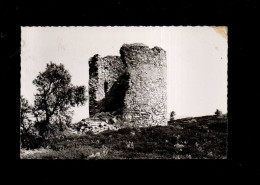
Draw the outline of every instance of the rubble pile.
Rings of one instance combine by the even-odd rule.
[[[119,126],[117,125],[112,125],[104,121],[97,119],[83,119],[83,120],[75,124],[74,125],[74,129],[80,134],[84,134],[90,132],[97,134],[107,130],[118,130],[119,128]]]

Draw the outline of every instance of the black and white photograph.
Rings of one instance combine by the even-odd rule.
[[[22,26],[21,30],[20,117],[20,159],[47,159],[51,160],[62,159],[101,160],[126,159],[166,159],[170,160],[187,159],[227,159],[228,147],[228,95],[228,26],[67,26]]]

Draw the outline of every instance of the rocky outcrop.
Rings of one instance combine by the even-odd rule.
[[[105,121],[104,121],[97,119],[83,119],[83,120],[73,125],[74,127],[73,129],[79,134],[84,134],[90,132],[92,132],[94,134],[98,134],[107,130],[118,130],[120,127],[117,125],[113,125],[109,124]]]
[[[166,51],[158,47],[150,48],[146,45],[137,43],[138,44],[125,44],[121,47],[120,52],[121,56],[108,56],[103,58],[97,55],[91,58],[89,63],[90,69],[89,91],[90,103],[90,116],[92,117],[96,114],[102,112],[109,112],[116,116],[120,115],[122,120],[127,123],[138,125],[166,125],[167,123],[166,117],[167,111],[166,109],[167,105],[167,88],[166,84],[167,74]]]

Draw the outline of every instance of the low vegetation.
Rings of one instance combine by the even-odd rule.
[[[27,150],[21,149],[21,158],[26,159],[204,159],[225,159],[227,156],[227,121],[226,117],[210,116],[203,116],[205,117],[189,118],[170,121],[168,126],[160,126],[137,128],[123,128],[116,131],[107,131],[97,134],[96,135],[90,132],[83,135],[73,134],[68,134],[62,137],[51,140],[46,144],[47,148],[43,149]]]

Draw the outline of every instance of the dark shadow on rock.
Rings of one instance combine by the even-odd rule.
[[[100,112],[110,112],[116,114],[121,114],[125,106],[124,101],[126,93],[129,87],[129,74],[127,73],[123,73],[113,85],[110,89],[110,90],[106,92],[105,98],[96,103],[98,104],[97,108],[99,111]]]

